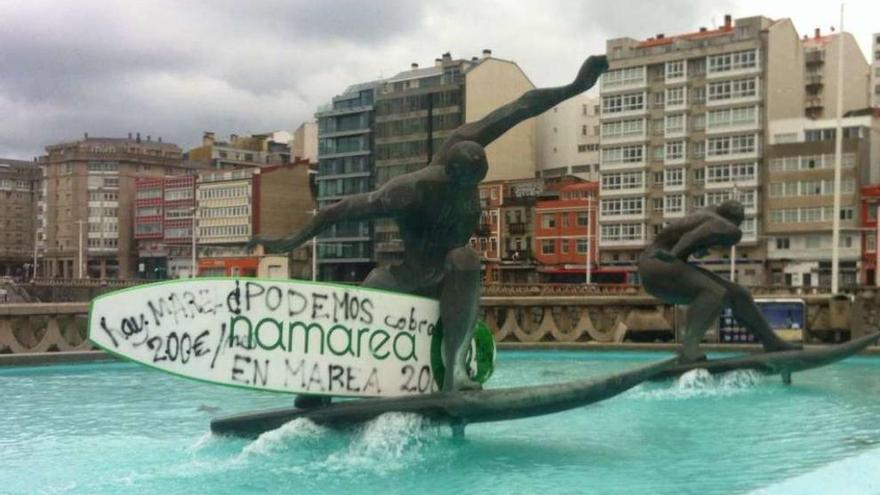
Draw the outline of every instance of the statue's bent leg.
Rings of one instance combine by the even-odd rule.
[[[733,283],[728,283],[727,292],[728,303],[736,320],[760,340],[765,350],[769,352],[801,349],[801,347],[784,341],[770,327],[748,290],[743,287]]]
[[[443,389],[451,390],[480,388],[478,384],[469,378],[466,367],[465,358],[478,314],[480,291],[480,265],[479,256],[469,247],[465,246],[450,251],[446,256],[444,277],[440,297],[440,308],[443,331],[443,350],[446,366]]]
[[[698,293],[690,303],[688,308],[686,329],[682,347],[680,351],[681,359],[686,362],[690,362],[705,359],[705,355],[699,350],[699,345],[708,328],[718,319],[724,302],[725,292],[724,288],[709,281],[704,281]]]

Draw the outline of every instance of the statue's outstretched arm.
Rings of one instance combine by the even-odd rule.
[[[269,252],[288,252],[337,223],[348,221],[356,221],[389,216],[399,209],[401,200],[407,196],[406,191],[400,191],[399,181],[392,181],[376,191],[348,196],[336,203],[321,209],[317,213],[303,229],[289,236],[281,238],[271,238],[260,236],[254,238],[249,242],[249,246],[261,245]]]
[[[441,152],[460,141],[467,140],[474,141],[484,146],[490,143],[519,123],[527,119],[539,115],[563,101],[585,91],[594,85],[599,77],[608,67],[606,56],[591,56],[582,65],[574,81],[567,85],[558,87],[534,89],[526,92],[517,99],[497,109],[478,121],[462,125],[458,128],[444,145]]]

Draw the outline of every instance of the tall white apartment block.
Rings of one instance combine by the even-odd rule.
[[[537,117],[536,134],[537,170],[540,177],[558,177],[566,175],[573,175],[589,181],[597,181],[599,177],[600,99],[595,95],[584,93],[563,102]]]
[[[764,282],[760,211],[762,201],[763,153],[768,118],[797,117],[804,115],[804,65],[800,39],[789,19],[775,20],[760,16],[733,20],[727,15],[723,26],[713,30],[702,28],[693,33],[675,36],[660,34],[643,41],[627,38],[608,40],[607,47],[610,69],[601,79],[600,232],[601,263],[630,271],[630,282],[637,282],[637,257],[667,223],[685,216],[688,212],[736,197],[746,208],[742,242],[737,249],[735,264],[738,281],[751,285]],[[731,263],[729,250],[720,250],[703,259],[703,267],[728,277]]]

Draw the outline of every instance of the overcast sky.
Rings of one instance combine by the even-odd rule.
[[[736,17],[755,15],[792,18],[801,34],[839,25],[839,3],[795,1],[577,0],[504,1],[482,0],[292,0],[288,1],[230,0],[180,1],[0,0],[0,157],[30,159],[43,152],[44,145],[83,136],[123,136],[130,132],[162,137],[186,149],[200,142],[202,131],[211,130],[223,135],[294,129],[302,122],[313,119],[314,110],[348,85],[400,72],[414,62],[429,66],[442,52],[451,51],[454,57],[471,57],[490,47],[495,56],[516,61],[538,86],[566,83],[587,55],[604,52],[605,39],[625,36],[645,38],[661,32],[669,35],[722,24],[726,12]],[[871,32],[880,31],[880,3],[876,0],[846,2],[846,28],[855,34],[868,57]]]

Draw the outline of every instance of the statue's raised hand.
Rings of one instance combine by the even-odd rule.
[[[572,83],[579,91],[585,91],[595,85],[601,74],[608,70],[608,65],[607,57],[602,55],[590,56],[582,65],[575,79]]]

